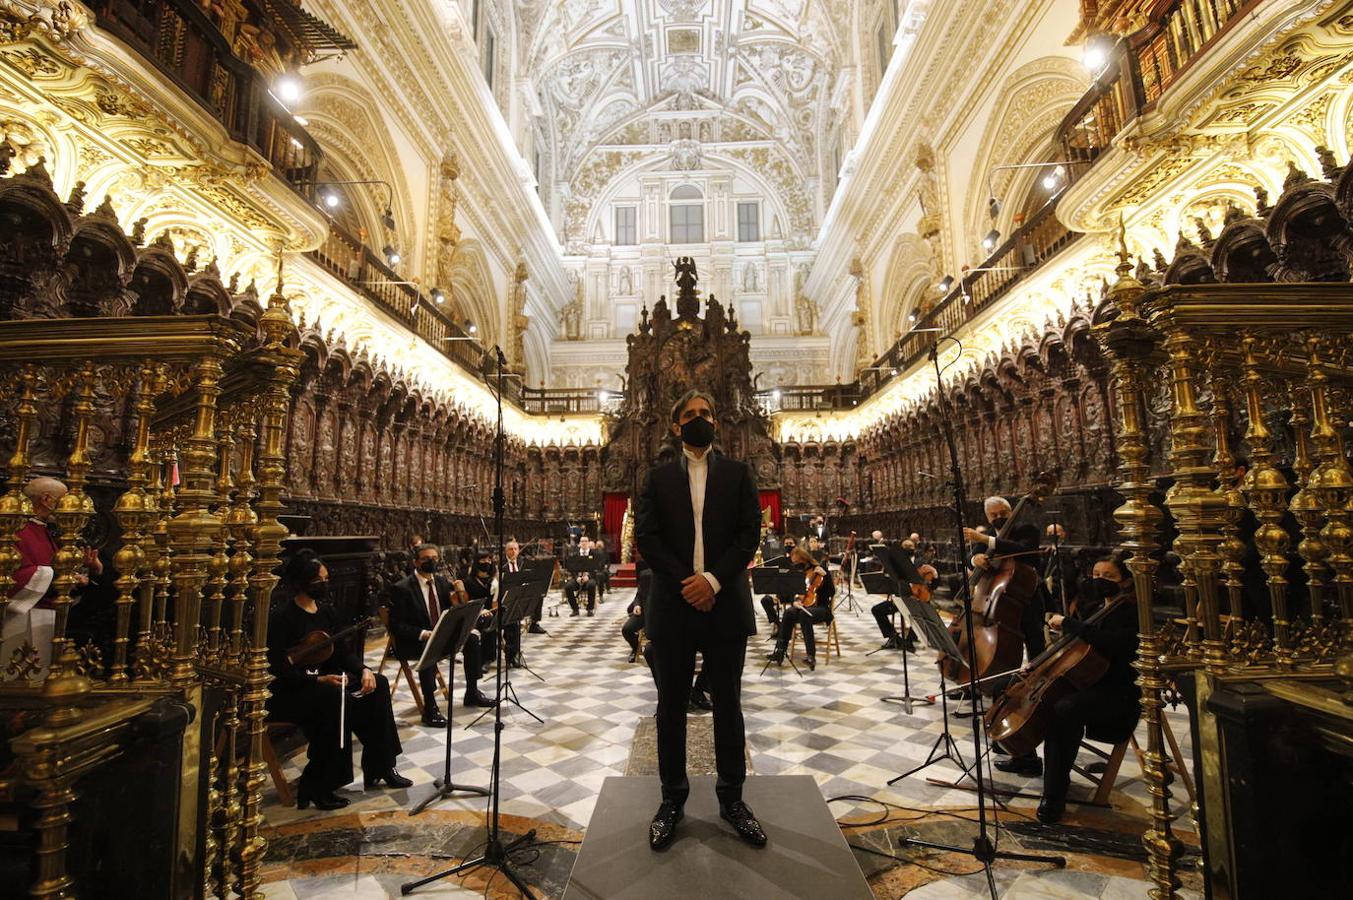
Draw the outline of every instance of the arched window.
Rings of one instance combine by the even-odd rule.
[[[703,243],[705,239],[704,232],[704,198],[700,190],[693,185],[682,185],[673,190],[669,198],[669,242],[673,244]]]

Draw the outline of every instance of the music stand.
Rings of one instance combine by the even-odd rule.
[[[416,664],[416,670],[421,673],[436,666],[441,659],[449,657],[452,661],[450,677],[454,677],[454,657],[460,653],[474,628],[484,604],[484,600],[476,600],[447,610],[442,613]],[[443,777],[434,779],[435,792],[418,803],[410,812],[410,816],[419,814],[432,803],[445,799],[458,791],[488,797],[491,791],[484,787],[459,785],[453,782],[451,774],[453,704],[448,702],[446,732],[447,736]]]
[[[929,647],[961,663],[962,655],[952,636],[933,605],[910,596],[901,596],[901,600],[911,615],[912,622],[919,627],[922,639]],[[961,773],[955,784],[966,776],[971,778],[972,767],[965,763],[957,745],[950,732],[946,685],[943,666],[940,666],[940,696],[942,709],[943,731],[937,738],[926,759],[922,764],[889,780],[889,785],[943,760],[948,760],[960,767]]]
[[[522,620],[530,611],[543,592],[540,588],[540,582],[535,582],[509,589],[499,586],[502,598],[498,621],[500,629],[507,627],[519,627]],[[520,703],[511,681],[510,667],[503,671],[502,690],[498,703],[510,702],[542,725],[543,720]],[[490,707],[485,709],[465,727],[470,728],[495,708]],[[505,632],[500,631],[499,641]]]
[[[908,638],[897,635],[900,642],[903,662],[904,692],[899,696],[884,696],[883,702],[898,702],[903,704],[906,714],[911,715],[915,704],[933,705],[935,701],[923,696],[914,696],[910,694],[908,651],[907,646]],[[907,596],[901,590],[896,578],[887,572],[861,573],[863,582],[870,593],[886,593],[890,598]],[[903,625],[909,625],[909,618],[900,614]],[[866,655],[872,655],[886,648],[881,647]]]
[[[540,614],[543,610],[544,599],[549,589],[553,573],[553,560],[547,560],[544,568],[538,565],[523,567],[520,571],[502,574],[501,580],[505,590],[515,590],[519,592],[529,587],[534,602],[523,617],[538,622]],[[522,667],[541,682],[546,680],[527,664],[522,642],[518,641],[518,655]]]
[[[806,579],[801,571],[785,566],[763,566],[749,570],[754,592],[758,594],[768,594],[775,597],[778,603],[781,597],[787,596],[791,597],[803,594],[806,588]],[[788,661],[799,676],[804,677],[791,656]],[[771,662],[768,658],[760,674],[764,675]],[[784,628],[783,617],[779,627]]]

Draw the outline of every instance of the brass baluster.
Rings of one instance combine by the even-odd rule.
[[[1251,448],[1251,467],[1244,480],[1243,491],[1259,524],[1253,539],[1261,554],[1261,565],[1266,575],[1272,614],[1274,651],[1278,665],[1286,667],[1292,664],[1290,625],[1287,609],[1287,580],[1284,576],[1288,563],[1289,536],[1281,525],[1289,483],[1283,474],[1273,463],[1272,436],[1265,422],[1263,409],[1264,379],[1259,373],[1258,338],[1248,333],[1242,340],[1244,359],[1244,380],[1249,426],[1245,437]]]
[[[1159,564],[1153,555],[1164,514],[1149,500],[1156,487],[1150,471],[1143,370],[1154,352],[1157,338],[1137,311],[1144,288],[1134,277],[1120,226],[1119,276],[1110,291],[1110,300],[1120,310],[1117,319],[1095,326],[1095,335],[1111,362],[1112,379],[1118,398],[1118,446],[1120,482],[1116,487],[1126,500],[1113,514],[1120,527],[1124,548],[1132,553],[1126,564],[1132,573],[1138,613],[1140,638],[1137,662],[1147,743],[1143,756],[1143,775],[1150,797],[1150,825],[1142,837],[1155,898],[1174,897],[1181,884],[1174,868],[1182,848],[1172,831],[1163,729],[1163,692],[1169,684],[1160,662],[1165,646],[1154,622],[1154,575]]]
[[[1226,666],[1226,645],[1222,639],[1216,593],[1218,558],[1216,548],[1220,541],[1219,526],[1224,518],[1226,500],[1212,489],[1217,472],[1208,463],[1209,449],[1204,439],[1208,422],[1197,404],[1195,367],[1198,354],[1197,344],[1189,331],[1171,322],[1166,309],[1162,315],[1172,398],[1170,460],[1175,481],[1166,501],[1176,520],[1179,534],[1175,542],[1176,550],[1187,565],[1186,580],[1194,595],[1194,616],[1202,625],[1201,660],[1209,672],[1216,674],[1224,671]],[[1199,658],[1198,651],[1190,647],[1190,658]]]
[[[204,593],[207,657],[215,664],[221,664],[225,654],[221,624],[228,580],[230,533],[224,527],[233,488],[231,469],[234,445],[233,422],[224,419],[217,427],[217,445],[216,514],[223,522],[215,537],[212,556],[207,566],[208,574]]]
[[[83,563],[84,555],[79,539],[81,531],[94,511],[92,499],[83,491],[90,465],[88,450],[89,423],[93,413],[93,385],[96,374],[93,364],[86,364],[75,374],[72,389],[75,399],[72,405],[74,434],[71,451],[67,461],[67,492],[58,503],[54,516],[65,538],[55,556],[53,582],[55,589],[51,667],[43,688],[43,697],[52,705],[45,720],[50,727],[59,727],[80,721],[83,715],[77,704],[93,689],[88,679],[77,671],[78,659],[73,642],[65,635],[73,591],[77,584],[77,571]]]
[[[1319,626],[1324,622],[1323,602],[1328,571],[1324,563],[1328,552],[1319,535],[1324,513],[1310,485],[1310,474],[1316,466],[1312,460],[1309,429],[1310,421],[1306,408],[1310,398],[1302,395],[1307,386],[1293,382],[1289,388],[1292,428],[1295,435],[1296,450],[1293,465],[1300,488],[1289,502],[1289,508],[1301,526],[1302,538],[1296,549],[1304,561],[1303,569],[1307,577],[1307,587],[1310,600],[1310,618],[1312,625]]]
[[[203,853],[201,859],[202,882],[201,887],[201,897],[210,897],[224,856],[221,834],[225,827],[220,776],[221,760],[217,752],[217,731],[220,726],[221,712],[212,716],[211,725],[202,732],[209,743],[207,750],[208,757],[206,766],[200,773],[207,786],[205,802],[200,821],[207,825],[203,830]],[[225,897],[226,893],[218,892],[216,896]]]
[[[255,480],[253,472],[256,434],[254,418],[257,414],[256,403],[251,402],[240,418],[238,427],[241,446],[241,459],[232,506],[225,518],[225,525],[233,539],[233,552],[229,561],[229,575],[232,588],[230,599],[231,606],[228,662],[231,666],[240,664],[240,657],[244,650],[243,617],[249,590],[249,578],[253,561],[251,546],[252,529],[258,522],[252,506]]]
[[[1319,534],[1328,552],[1327,563],[1335,574],[1334,583],[1345,630],[1343,639],[1346,645],[1353,642],[1353,629],[1347,628],[1353,621],[1353,557],[1349,554],[1353,541],[1353,530],[1349,524],[1350,512],[1348,505],[1353,498],[1353,473],[1345,457],[1340,438],[1332,423],[1328,410],[1328,380],[1321,357],[1321,337],[1310,334],[1306,339],[1308,366],[1308,385],[1311,395],[1313,428],[1311,437],[1318,463],[1309,480],[1309,487],[1324,511],[1326,523]]]
[[[178,459],[177,449],[171,443],[162,454],[164,484],[160,494],[159,515],[154,533],[158,551],[158,555],[155,568],[156,578],[154,621],[153,625],[157,643],[157,661],[166,669],[171,637],[169,629],[168,614],[169,601],[173,585],[172,574],[173,569],[171,539],[169,524],[173,518],[177,492],[175,481]]]
[[[1233,422],[1233,412],[1231,402],[1230,374],[1220,365],[1218,348],[1211,346],[1209,356],[1210,386],[1213,397],[1214,464],[1219,474],[1217,490],[1225,502],[1221,532],[1223,537],[1217,549],[1222,561],[1220,566],[1228,597],[1229,629],[1237,628],[1243,618],[1243,558],[1246,547],[1239,537],[1240,526],[1245,510],[1245,500],[1240,488],[1235,455],[1232,449],[1230,435]]]
[[[37,414],[36,395],[36,373],[32,366],[25,366],[17,376],[17,390],[15,448],[8,461],[8,489],[0,499],[0,618],[4,615],[14,584],[12,574],[19,567],[20,555],[15,546],[15,538],[31,512],[31,505],[22,489],[30,464],[29,447]],[[0,674],[11,663],[9,659],[0,659]]]
[[[237,766],[240,694],[237,688],[232,687],[225,692],[222,721],[223,767],[221,781],[222,809],[222,827],[217,836],[221,850],[216,878],[217,897],[228,898],[236,879],[239,851],[238,841],[241,828],[241,803],[238,788],[238,771]]]
[[[182,444],[181,480],[178,492],[179,512],[168,525],[174,551],[172,576],[174,584],[174,640],[169,679],[175,686],[186,687],[196,678],[195,664],[203,596],[212,557],[210,551],[221,529],[221,520],[209,511],[208,505],[214,498],[214,480],[212,468],[216,451],[215,429],[216,407],[221,371],[220,360],[212,353],[196,363],[193,374],[193,389],[197,397],[191,435]]]
[[[267,686],[270,679],[267,660],[268,623],[281,543],[288,533],[277,517],[283,509],[282,499],[285,468],[284,446],[290,400],[290,388],[298,377],[303,352],[287,347],[286,341],[295,331],[283,289],[280,252],[277,286],[259,323],[265,342],[266,361],[273,363],[261,403],[257,512],[260,519],[252,534],[256,557],[252,577],[253,626],[247,651],[242,709],[248,743],[241,775],[243,800],[238,893],[249,900],[259,897],[259,866],[266,848],[266,839],[262,837],[261,792],[265,779],[262,746]]]
[[[152,466],[149,457],[150,419],[153,412],[153,392],[156,378],[155,365],[147,364],[140,369],[138,393],[134,406],[137,417],[135,438],[128,462],[128,489],[118,498],[114,512],[123,531],[123,542],[114,559],[117,572],[116,623],[110,681],[124,684],[131,676],[128,660],[129,639],[134,592],[141,586],[146,565],[142,531],[149,525],[155,514],[155,500],[145,489]],[[146,608],[143,602],[142,625],[145,621]]]
[[[161,570],[168,572],[168,561],[162,550],[158,535],[164,528],[167,521],[160,512],[165,493],[164,452],[162,447],[152,442],[148,472],[147,495],[150,513],[147,527],[142,537],[142,552],[146,559],[140,589],[140,602],[138,614],[138,629],[135,653],[134,679],[138,682],[149,682],[155,680],[158,637],[156,630],[156,610]],[[158,373],[155,384],[157,390],[163,386],[162,375]]]

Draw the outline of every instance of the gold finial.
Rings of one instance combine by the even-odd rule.
[[[1137,318],[1137,302],[1145,288],[1135,276],[1126,242],[1126,232],[1124,216],[1120,211],[1118,233],[1118,248],[1117,255],[1119,260],[1116,270],[1117,278],[1113,285],[1109,287],[1106,298],[1119,309],[1120,318]]]

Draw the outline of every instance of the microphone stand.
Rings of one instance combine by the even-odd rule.
[[[975,781],[979,829],[971,848],[912,838],[903,839],[902,844],[970,855],[981,864],[992,900],[997,900],[998,894],[992,866],[997,859],[1046,863],[1062,868],[1066,865],[1065,857],[1010,852],[997,849],[992,839],[986,804],[988,791],[982,770],[981,760],[984,756],[982,730],[984,716],[977,681],[976,645],[972,615],[970,611],[964,617],[968,646],[968,690],[973,700],[972,730],[975,762],[970,773]],[[935,371],[938,397],[942,409],[941,422],[950,461],[954,516],[960,563],[968,558],[964,529],[964,510],[967,502],[960,459],[952,426],[952,411],[942,387],[938,347],[943,340],[957,340],[946,335],[936,340],[929,350],[929,358]],[[969,580],[965,570],[958,597],[961,610],[968,609],[971,600]],[[903,858],[871,850],[870,852],[902,862],[910,862]]]
[[[406,895],[426,884],[479,867],[492,868],[502,872],[525,898],[535,897],[527,883],[512,865],[511,854],[536,846],[536,830],[533,829],[505,844],[501,838],[500,817],[501,783],[501,747],[504,724],[502,718],[504,674],[502,627],[504,587],[501,576],[498,581],[495,615],[496,648],[494,747],[491,767],[488,827],[488,837],[483,855],[466,860],[455,866],[422,879],[401,885],[401,894]],[[504,524],[505,506],[503,483],[505,460],[505,435],[503,413],[504,370],[506,359],[502,349],[494,345],[492,350],[496,359],[496,434],[494,448],[494,476],[493,507],[498,546],[499,573],[506,569]]]

